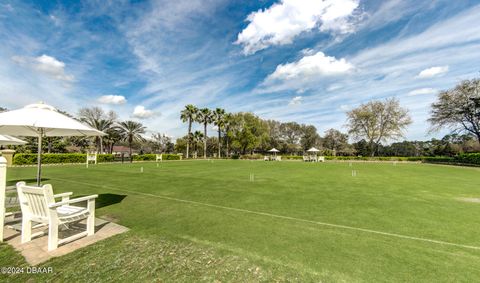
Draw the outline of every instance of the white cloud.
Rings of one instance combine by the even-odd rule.
[[[113,105],[125,104],[127,100],[126,99],[124,96],[118,95],[104,95],[98,98],[98,102],[104,104],[115,104]]]
[[[417,76],[419,78],[430,78],[442,75],[448,72],[449,68],[448,66],[435,66],[437,67],[433,67],[422,70]]]
[[[74,76],[65,73],[65,63],[56,59],[56,58],[44,54],[34,58],[18,56],[13,56],[12,60],[19,65],[26,66],[36,71],[44,74],[49,76],[54,79],[64,81],[70,82],[74,81]]]
[[[422,95],[429,94],[433,94],[437,92],[437,90],[432,88],[418,88],[420,89],[416,89],[411,91],[406,95],[411,96]]]
[[[146,109],[144,106],[137,105],[134,109],[132,116],[136,118],[142,119],[149,118],[155,115],[155,113],[151,110]]]
[[[249,23],[247,27],[239,33],[236,43],[244,46],[243,52],[247,55],[252,54],[273,45],[282,45],[292,43],[294,38],[303,32],[309,31],[317,27],[323,32],[330,32],[336,34],[345,34],[354,31],[353,21],[352,20],[354,12],[359,6],[359,0],[282,0],[266,9],[250,13],[246,19]]]
[[[289,105],[298,105],[302,104],[303,100],[303,97],[301,96],[295,96],[297,97],[292,98],[289,103]]]
[[[330,76],[348,73],[349,72],[354,69],[354,66],[343,58],[338,60],[335,57],[327,56],[322,52],[317,52],[316,54],[302,57],[299,61],[285,64],[278,65],[275,71],[267,77],[266,81],[287,80],[297,79],[299,78],[304,81],[312,78],[316,78],[322,76]]]
[[[332,92],[336,90],[342,89],[343,87],[342,85],[338,84],[333,84],[329,86],[328,86],[327,90],[328,92]]]

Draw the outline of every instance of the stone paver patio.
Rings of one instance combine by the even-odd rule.
[[[21,219],[11,216],[6,219],[6,225],[4,228],[4,241],[12,246],[23,255],[28,263],[33,266],[37,265],[46,261],[53,257],[61,256],[67,254],[76,250],[112,236],[126,232],[128,228],[102,219],[96,218],[95,221],[95,234],[92,236],[84,237],[74,241],[61,245],[55,250],[49,252],[47,248],[47,236],[48,226],[40,227],[33,230],[32,234],[37,233],[40,235],[34,238],[29,242],[21,245],[21,235],[19,231],[21,226]],[[85,224],[81,222],[63,228],[60,232],[59,237],[64,238],[81,231],[85,231]]]

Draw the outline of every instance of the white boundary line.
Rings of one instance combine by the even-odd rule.
[[[274,214],[265,212],[253,211],[244,209],[211,204],[188,200],[181,199],[165,196],[128,190],[115,188],[110,186],[94,184],[84,182],[55,178],[60,181],[75,183],[97,187],[105,188],[139,195],[143,195],[153,197],[180,202],[204,206],[228,210],[271,217],[274,218],[284,219],[312,224],[338,228],[368,233],[405,239],[437,244],[464,248],[476,250],[480,250],[480,247],[449,242],[438,240],[405,235],[393,233],[385,232],[362,228],[330,223],[316,221],[293,217]]]

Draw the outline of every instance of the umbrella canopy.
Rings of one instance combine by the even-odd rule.
[[[311,148],[306,151],[309,152],[318,152],[321,150],[319,150],[314,147]]]
[[[23,136],[33,136],[38,137],[38,156],[37,161],[38,165],[37,174],[37,184],[40,185],[41,169],[41,146],[43,137],[64,136],[101,136],[107,135],[59,112],[53,106],[41,103],[28,105],[21,109],[0,113],[0,134]]]
[[[268,152],[276,152],[274,153],[281,152],[275,148],[270,149]]]
[[[7,135],[0,135],[0,145],[23,145],[27,143],[27,142],[24,141],[14,137]]]
[[[30,104],[21,109],[0,113],[0,134],[3,134],[19,136],[38,136],[39,132],[43,132],[42,136],[52,137],[55,136],[100,136],[105,134],[59,112],[53,107],[46,104],[41,103],[37,104]]]

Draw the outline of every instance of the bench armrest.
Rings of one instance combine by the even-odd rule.
[[[63,201],[55,203],[49,205],[49,208],[54,208],[69,204],[81,202],[91,200],[93,200],[99,196],[97,195],[93,195],[89,196],[81,197],[79,198],[71,199],[67,201]]]
[[[58,198],[63,197],[61,198],[65,197],[70,196],[74,193],[70,192],[66,192],[66,193],[55,194],[54,197],[54,198]]]

